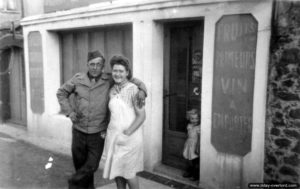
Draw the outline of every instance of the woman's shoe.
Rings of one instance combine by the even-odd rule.
[[[189,180],[194,181],[196,181],[200,179],[196,177],[192,177],[190,178],[189,179]]]
[[[184,178],[188,178],[192,176],[190,173],[186,172],[182,175]]]

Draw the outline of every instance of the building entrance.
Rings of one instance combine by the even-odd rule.
[[[26,92],[25,73],[23,53],[23,49],[18,47],[12,47],[6,49],[1,52],[0,76],[1,78],[1,93],[0,97],[1,105],[1,116],[2,120],[25,126],[27,123],[26,98]]]
[[[201,92],[202,70],[202,52],[204,20],[199,20],[197,21],[174,22],[165,24],[164,59],[164,120],[163,157],[163,163],[180,169],[185,169],[186,163],[183,157],[183,152],[184,144],[187,138],[187,126],[188,122],[186,118],[186,112],[192,109],[196,109],[201,113]]]

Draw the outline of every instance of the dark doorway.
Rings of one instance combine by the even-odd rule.
[[[1,116],[3,121],[10,122],[21,125],[26,126],[27,122],[26,99],[26,92],[25,73],[23,51],[23,49],[18,47],[12,47],[2,51],[1,54],[0,74],[1,80],[1,103],[2,101]]]
[[[186,164],[182,154],[184,145],[186,138],[186,128],[187,124],[186,115],[186,111],[196,107],[200,112],[201,96],[202,66],[203,33],[204,23],[203,19],[198,21],[194,21],[176,22],[165,24],[164,59],[164,127],[163,150],[163,163],[180,169],[184,169]]]

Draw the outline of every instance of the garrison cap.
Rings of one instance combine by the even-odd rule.
[[[90,51],[88,54],[88,61],[93,60],[91,59],[98,58],[99,57],[103,59],[103,62],[105,62],[105,58],[104,57],[100,51],[96,50],[97,51]]]

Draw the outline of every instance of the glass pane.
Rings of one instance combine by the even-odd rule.
[[[16,4],[16,0],[8,0],[7,5],[7,9],[10,10],[16,10],[17,8]]]
[[[7,0],[0,0],[0,10],[3,10],[5,6],[5,1]]]

